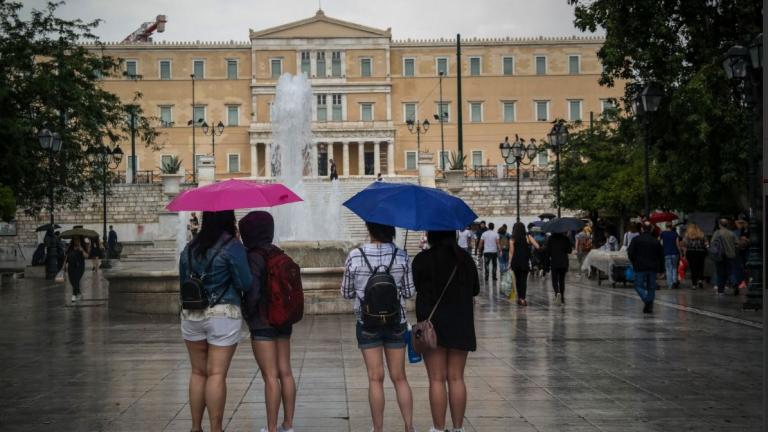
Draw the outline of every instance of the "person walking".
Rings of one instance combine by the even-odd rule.
[[[473,234],[471,230],[471,226],[467,226],[466,228],[458,233],[458,245],[472,256],[472,244]]]
[[[488,228],[482,235],[480,241],[480,247],[483,252],[484,271],[485,281],[487,282],[489,278],[489,271],[492,264],[492,270],[491,274],[493,281],[497,280],[498,258],[500,248],[499,239],[499,235],[494,231],[495,226],[492,222],[488,224]]]
[[[688,262],[690,271],[692,285],[692,289],[703,288],[704,280],[704,268],[708,245],[703,232],[695,223],[688,223],[682,242],[682,252]]]
[[[459,246],[452,231],[429,231],[428,238],[431,248],[418,254],[413,261],[413,275],[416,292],[416,315],[419,322],[429,319],[432,312],[431,321],[437,337],[437,347],[424,354],[425,365],[429,381],[429,398],[432,421],[430,432],[441,432],[446,430],[446,412],[449,405],[453,428],[452,432],[464,432],[463,423],[467,400],[467,392],[464,375],[468,352],[476,350],[476,338],[474,325],[473,298],[479,294],[478,272],[471,255]]]
[[[729,220],[724,218],[719,220],[718,224],[719,228],[713,235],[710,244],[720,251],[720,256],[714,257],[716,269],[717,293],[721,296],[725,291],[726,281],[733,278],[737,257],[737,240],[733,233],[729,228]],[[738,286],[732,283],[734,290],[734,294],[738,296]]]
[[[540,249],[539,243],[528,234],[526,232],[525,225],[520,222],[516,222],[513,226],[510,250],[511,250],[510,263],[510,267],[513,271],[515,280],[518,297],[517,304],[521,306],[528,306],[526,298],[527,292],[527,280],[530,269],[531,248]]]
[[[65,272],[72,287],[72,294],[71,301],[75,302],[82,299],[80,284],[85,271],[85,261],[89,255],[89,251],[87,247],[84,243],[82,237],[73,237],[65,254],[65,258],[63,266]]]
[[[100,261],[103,257],[103,253],[102,242],[98,236],[91,240],[91,244],[89,253],[89,257],[92,261],[92,271],[97,272],[100,265]]]
[[[664,270],[665,264],[664,249],[657,239],[652,235],[653,226],[647,223],[642,226],[640,235],[632,241],[627,250],[628,257],[633,266],[635,279],[634,283],[634,287],[644,304],[643,313],[652,313],[656,287],[656,275]]]
[[[241,295],[250,291],[252,278],[243,244],[235,238],[236,230],[234,210],[214,212],[204,212],[202,226],[197,236],[186,245],[180,256],[179,273],[182,285],[193,277],[202,279],[209,306],[201,310],[181,309],[181,332],[190,357],[191,371],[189,382],[189,402],[193,432],[202,431],[203,412],[207,409],[211,432],[221,432],[226,400],[226,378],[233,354],[240,339],[241,317]]]
[[[274,235],[274,219],[270,213],[263,211],[251,211],[239,221],[238,228],[246,250],[253,281],[251,288],[245,298],[246,321],[250,330],[253,355],[258,364],[264,384],[267,424],[260,432],[292,432],[296,398],[296,386],[291,365],[291,346],[292,324],[278,328],[270,326],[264,313],[270,306],[264,303],[268,277],[266,257],[278,249],[272,244]],[[281,401],[283,409],[283,419],[281,424],[277,424]]]
[[[674,226],[671,222],[666,224],[667,229],[660,234],[660,238],[663,246],[665,263],[665,270],[667,287],[670,288],[675,289],[679,288],[678,273],[678,266],[680,254],[680,238],[674,228]]]
[[[500,273],[504,273],[508,271],[509,265],[510,235],[507,232],[507,225],[503,224],[498,230],[499,244],[499,249],[500,251],[498,260],[499,260]]]
[[[628,231],[624,233],[622,244],[622,250],[626,250],[633,239],[640,235],[639,228],[637,223],[630,222]]]
[[[337,180],[338,179],[338,175],[337,168],[335,161],[332,159],[329,160],[330,168],[330,172],[329,177],[331,181]]]
[[[591,232],[591,228],[586,224],[583,229],[575,237],[575,246],[576,254],[579,266],[579,275],[582,271],[582,265],[585,258],[588,255],[592,248]]]
[[[565,278],[569,268],[569,257],[572,252],[572,246],[569,237],[562,233],[553,233],[548,239],[544,248],[545,252],[549,259],[551,271],[552,285],[554,293],[554,303],[557,305],[565,305],[564,295],[565,285]]]
[[[479,226],[475,233],[476,238],[475,239],[475,255],[479,258],[481,258],[482,250],[480,246],[481,244],[480,240],[482,236],[485,232],[487,230],[485,221],[480,221]],[[479,261],[482,263],[482,260]]]
[[[112,225],[110,225],[109,228],[107,243],[107,257],[111,259],[113,258],[117,258],[116,253],[116,249],[118,241],[118,236]]]
[[[368,395],[373,427],[371,432],[383,432],[385,399],[383,383],[385,361],[395,390],[400,411],[403,419],[406,432],[413,432],[413,402],[411,389],[407,380],[405,368],[405,343],[404,338],[406,327],[405,300],[413,296],[414,288],[411,265],[406,251],[397,248],[394,243],[395,229],[391,226],[368,222],[366,226],[370,237],[370,242],[350,251],[345,263],[345,268],[341,288],[342,297],[346,299],[354,299],[354,310],[356,317],[356,338],[366,366],[369,384]],[[381,306],[392,306],[388,304],[376,305],[372,304],[384,298],[396,297],[399,301],[399,305],[395,305],[399,313],[394,325],[363,325],[370,316],[364,313],[364,305],[370,306],[376,310],[382,310]],[[394,280],[396,293],[368,298],[366,294],[368,282],[374,273],[387,272]]]

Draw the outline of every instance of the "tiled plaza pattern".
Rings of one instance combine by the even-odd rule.
[[[762,360],[760,324],[741,323],[689,311],[691,306],[759,321],[757,314],[738,312],[738,299],[728,296],[713,302],[711,292],[665,291],[653,317],[640,314],[641,305],[629,289],[597,288],[594,282],[571,278],[565,309],[550,305],[550,289],[537,280],[530,282],[530,307],[523,310],[498,297],[495,286],[484,287],[476,307],[478,351],[470,355],[467,370],[469,400],[465,423],[467,431],[489,432],[536,431],[758,431],[760,421],[760,368]],[[189,367],[177,320],[115,314],[106,309],[102,285],[88,274],[82,306],[65,305],[63,288],[30,278],[0,291],[0,299],[5,311],[0,323],[0,431],[189,431],[190,425],[186,390]],[[352,315],[307,317],[294,331],[293,364],[299,387],[296,432],[369,431],[366,370],[355,344]],[[240,344],[228,378],[226,431],[255,431],[264,425],[263,385],[248,345]],[[408,365],[407,373],[413,390],[417,431],[424,432],[431,426],[424,364]],[[386,431],[403,431],[391,384],[387,383]]]

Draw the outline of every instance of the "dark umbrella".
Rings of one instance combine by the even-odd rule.
[[[80,227],[81,228],[76,228],[62,232],[60,236],[62,238],[72,238],[77,237],[92,238],[96,238],[100,235],[94,231],[89,229],[85,229]]]
[[[676,214],[669,212],[657,212],[652,213],[648,219],[652,223],[670,222],[679,218]]]
[[[538,216],[541,220],[547,219],[551,220],[556,218],[556,215],[551,213],[543,213]]]
[[[49,223],[47,223],[36,228],[35,232],[41,232],[48,231],[48,230],[51,226],[51,224]],[[56,229],[60,229],[61,227],[60,225],[56,224],[55,224],[53,226],[54,231]]]
[[[530,229],[533,227],[537,227],[539,228],[543,227],[546,223],[546,222],[540,220],[538,221],[534,221],[528,224],[528,228]]]
[[[562,217],[560,218],[556,218],[548,222],[542,227],[542,231],[546,232],[557,233],[565,233],[571,231],[578,231],[582,229],[584,225],[584,222],[578,219],[570,217]]]

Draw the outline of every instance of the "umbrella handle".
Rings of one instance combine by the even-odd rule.
[[[407,254],[407,239],[409,230],[407,229],[406,229],[404,242],[403,245],[403,249]]]

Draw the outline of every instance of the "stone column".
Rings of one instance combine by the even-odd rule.
[[[387,142],[387,153],[388,169],[387,176],[395,176],[395,160],[394,141],[392,140]]]
[[[311,174],[310,175],[315,177],[318,176],[318,142],[313,142],[309,145],[311,146],[310,153]]]
[[[350,174],[349,169],[350,171],[349,164],[349,141],[345,141],[342,143],[343,147],[343,174],[341,174],[345,177],[349,177]]]
[[[334,145],[333,141],[329,141],[326,145],[327,157],[326,162],[327,160],[327,172],[329,176],[331,172],[331,161],[333,158],[333,149]],[[338,163],[337,165],[337,171],[338,169]],[[338,161],[333,161],[336,162]]]
[[[378,141],[374,142],[374,171],[373,175],[375,176],[379,173],[380,173],[381,168],[380,153],[380,143],[381,142]]]
[[[270,178],[272,177],[272,168],[271,164],[272,160],[271,151],[271,147],[272,143],[270,142],[266,142],[265,145],[265,176],[263,177]]]
[[[365,142],[363,141],[359,141],[358,144],[358,169],[360,177],[365,175],[365,161],[364,157],[365,149]]]
[[[258,147],[257,149],[258,144],[257,143],[253,143],[252,145],[251,143],[251,167],[250,169],[251,173],[251,177],[258,177]]]

